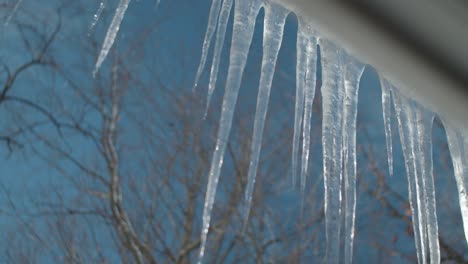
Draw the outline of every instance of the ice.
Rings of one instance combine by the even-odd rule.
[[[247,223],[249,213],[252,201],[252,197],[258,166],[259,160],[265,121],[269,102],[271,88],[277,60],[283,37],[283,32],[286,19],[289,11],[276,4],[265,4],[265,14],[263,44],[263,54],[261,72],[254,125],[254,129],[251,150],[250,161],[248,173],[248,181],[245,193],[244,224]]]
[[[299,20],[299,35],[302,35],[305,39],[300,41],[305,43],[305,52],[301,55],[305,57],[304,105],[303,116],[303,138],[301,170],[301,194],[302,198],[301,203],[301,212],[303,208],[303,202],[305,194],[306,180],[308,173],[309,157],[310,153],[311,131],[311,121],[313,109],[312,107],[315,95],[316,81],[317,48],[317,42],[316,35],[310,24],[303,20]]]
[[[212,95],[215,89],[218,74],[221,55],[222,50],[225,39],[225,35],[228,22],[232,7],[233,3],[233,0],[224,0],[219,17],[216,35],[215,45],[213,59],[211,68],[210,77],[208,88],[208,93],[205,114],[206,117],[208,111]]]
[[[399,125],[400,137],[402,145],[408,180],[410,199],[410,204],[412,212],[416,246],[419,263],[427,263],[427,249],[429,249],[430,263],[440,263],[440,252],[438,238],[438,229],[433,174],[432,151],[432,126],[434,114],[424,108],[413,100],[402,94],[399,90],[394,88],[392,92]]]
[[[343,123],[343,171],[344,187],[345,201],[344,206],[345,236],[345,253],[344,257],[345,263],[352,263],[356,206],[356,126],[358,99],[358,95],[360,80],[364,70],[365,66],[350,55],[344,54],[345,72],[344,77],[345,85]]]
[[[421,230],[419,224],[420,213],[418,209],[416,187],[416,163],[414,159],[414,143],[412,140],[413,133],[411,124],[412,122],[411,117],[411,113],[409,113],[409,99],[403,96],[396,90],[392,90],[396,114],[398,118],[400,138],[403,150],[403,154],[405,159],[405,165],[408,181],[410,208],[411,206],[413,227],[418,260],[418,263],[425,263],[425,248],[422,244],[423,242],[421,238]]]
[[[105,37],[101,50],[96,63],[95,68],[92,75],[96,75],[103,62],[107,56],[114,42],[118,32],[126,11],[131,0],[120,0],[114,16]]]
[[[341,217],[344,208],[345,236],[345,254],[344,259],[346,263],[352,263],[356,204],[356,126],[358,94],[360,79],[365,66],[329,40],[321,38],[319,42],[322,56],[322,74],[323,78],[322,93],[323,114],[322,125],[323,171],[325,194],[326,254],[325,263],[338,263],[340,259]],[[345,203],[342,202],[342,190],[345,196]]]
[[[292,154],[292,183],[294,188],[296,186],[297,172],[297,166],[299,158],[299,152],[300,134],[301,132],[304,107],[304,92],[306,73],[307,55],[307,33],[304,29],[303,21],[300,20],[298,25],[297,46],[296,78],[296,95],[295,104],[294,127],[293,139]]]
[[[96,25],[100,18],[104,10],[106,5],[106,1],[104,0],[102,0],[100,3],[98,10],[96,12],[93,17],[92,23],[90,24],[89,31],[88,35],[89,35]]]
[[[17,0],[16,4],[14,5],[13,9],[10,13],[10,14],[7,18],[4,24],[5,27],[8,26],[11,20],[16,13],[19,7],[23,1],[24,0]]]
[[[202,49],[202,53],[200,63],[196,74],[194,88],[198,87],[198,83],[205,66],[208,55],[208,52],[211,45],[212,38],[216,29],[216,26],[221,6],[222,0],[213,0],[212,3],[209,15],[207,29],[205,35]]]
[[[356,126],[359,84],[365,66],[342,47],[322,36],[319,28],[299,14],[298,21],[296,79],[296,93],[292,155],[292,175],[293,187],[297,182],[297,174],[300,158],[300,186],[302,197],[304,197],[309,168],[312,110],[316,86],[317,45],[320,45],[323,83],[321,88],[323,117],[322,126],[323,168],[325,199],[326,263],[352,263],[356,207]],[[230,14],[234,4],[234,22],[229,67],[217,138],[209,173],[203,212],[199,262],[203,261],[211,220],[211,216],[238,95],[254,31],[257,14],[263,5],[265,12],[262,64],[246,190],[243,217],[244,224],[248,220],[258,167],[271,88],[286,19],[289,13],[277,0],[213,0],[209,15],[207,30],[204,38],[200,63],[195,78],[195,88],[204,70],[212,40],[216,33],[207,97],[207,110],[216,85],[221,57]],[[398,122],[398,128],[405,164],[418,263],[440,263],[440,251],[434,179],[433,174],[432,127],[435,114],[406,94],[404,86],[391,83],[385,76],[381,76],[382,106],[389,172],[390,177],[394,174],[392,140],[392,100]],[[468,242],[468,134],[460,128],[460,124],[453,124],[443,118],[454,169],[465,236]],[[131,0],[120,0],[105,37],[92,75],[98,72],[114,43],[120,27]],[[89,26],[90,31],[96,26],[106,6],[106,0],[102,0]],[[9,25],[24,0],[17,0],[3,25]],[[341,240],[344,236],[344,261],[340,258]],[[341,234],[341,222],[344,218],[344,234]],[[156,0],[156,7],[161,2]],[[302,136],[302,154],[301,149],[301,132]]]
[[[312,110],[316,86],[317,46],[320,46],[322,67],[322,138],[325,203],[326,263],[352,263],[356,210],[356,126],[359,85],[365,66],[344,49],[320,34],[320,29],[299,14],[298,21],[296,76],[296,93],[292,155],[292,183],[296,187],[299,159],[301,160],[300,177],[300,187],[303,198],[309,172],[310,138]],[[197,84],[206,62],[207,55],[216,27],[217,31],[207,99],[207,110],[214,91],[228,22],[233,3],[235,3],[233,36],[230,54],[230,62],[217,139],[210,170],[204,207],[200,254],[200,262],[203,259],[215,196],[240,85],[252,38],[256,17],[261,6],[265,6],[265,15],[262,65],[254,127],[243,215],[243,224],[247,223],[258,166],[271,87],[278,54],[282,42],[285,20],[289,11],[268,0],[214,0],[212,6],[202,51],[202,57],[196,79]],[[440,256],[431,142],[434,113],[401,91],[406,91],[402,85],[395,85],[381,75],[382,107],[388,160],[389,176],[393,176],[392,123],[392,100],[398,122],[398,127],[405,163],[418,263],[440,263]],[[468,198],[466,193],[468,186],[468,154],[464,153],[468,145],[468,137],[454,126],[445,123],[458,187],[465,234],[468,241]],[[340,258],[341,238],[344,238],[344,257]],[[344,218],[344,233],[341,235],[341,222]]]
[[[384,78],[380,78],[380,82],[382,95],[382,103],[383,117],[385,133],[387,151],[387,155],[389,171],[390,176],[394,175],[393,174],[393,154],[392,147],[393,149],[392,140],[392,132],[391,113],[392,115],[391,108],[391,91],[393,88],[390,82]]]
[[[417,154],[422,177],[424,212],[426,220],[427,236],[431,263],[440,263],[440,249],[439,245],[437,216],[436,205],[435,191],[433,173],[432,142],[432,128],[434,117],[433,113],[421,107],[415,108],[416,114],[416,120],[418,147]]]
[[[322,74],[323,82],[321,90],[322,92],[322,107],[323,111],[322,124],[323,171],[325,194],[325,214],[326,252],[325,263],[338,263],[340,254],[341,213],[342,194],[341,194],[343,159],[342,144],[343,114],[343,107],[344,83],[343,57],[342,50],[329,40],[321,38],[319,42],[322,58]]]
[[[444,121],[444,124],[446,132],[453,165],[454,169],[455,177],[458,190],[460,208],[462,217],[464,230],[466,241],[468,241],[468,172],[468,138],[466,134],[465,134],[455,126],[448,122],[449,121]]]
[[[231,128],[233,115],[244,70],[253,35],[256,18],[262,3],[260,0],[237,0],[235,5],[233,35],[230,54],[230,60],[228,74],[225,91],[222,107],[217,139],[209,174],[202,219],[202,229],[199,262],[203,260],[211,218],[211,213],[216,193],[217,186],[223,162],[224,155]]]

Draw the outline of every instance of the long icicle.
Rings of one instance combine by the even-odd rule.
[[[303,212],[305,195],[306,178],[308,174],[309,158],[310,153],[311,131],[311,121],[313,110],[313,103],[315,95],[316,81],[317,50],[317,41],[316,34],[312,29],[309,24],[301,20],[301,31],[304,30],[307,39],[306,42],[306,50],[304,55],[306,58],[306,62],[304,100],[303,123],[303,138],[301,170],[301,216]]]
[[[407,176],[408,180],[409,198],[412,215],[412,221],[418,260],[418,263],[426,263],[426,248],[424,236],[426,234],[426,226],[423,222],[423,218],[420,201],[418,182],[418,177],[419,171],[415,157],[416,146],[415,137],[415,118],[414,111],[412,111],[413,103],[396,89],[392,89],[392,93],[393,99],[399,125],[400,138],[402,146]]]
[[[422,263],[427,263],[427,249],[428,245],[427,232],[427,223],[426,204],[426,197],[424,191],[423,169],[424,165],[421,165],[422,157],[416,157],[416,152],[421,156],[424,154],[419,152],[420,148],[418,139],[419,137],[417,111],[420,106],[416,104],[417,103],[407,97],[407,102],[404,106],[409,116],[409,121],[408,125],[411,133],[410,136],[410,140],[412,144],[412,149],[413,161],[416,168],[416,173],[415,182],[417,202],[418,220],[418,226],[420,233],[420,237],[422,252]]]
[[[419,155],[418,159],[421,169],[423,191],[424,201],[423,199],[424,208],[423,208],[426,220],[427,243],[429,247],[429,254],[431,263],[436,264],[440,263],[440,250],[438,234],[438,229],[436,205],[435,191],[433,173],[432,144],[432,127],[434,118],[434,114],[420,106],[415,107],[418,147],[418,151]]]
[[[380,81],[382,96],[382,103],[383,117],[385,134],[387,153],[388,167],[389,171],[389,175],[392,176],[393,174],[393,148],[392,141],[391,106],[391,92],[392,86],[389,81],[382,77]]]
[[[210,78],[208,88],[208,92],[205,112],[204,116],[206,117],[209,108],[212,95],[215,89],[217,80],[221,55],[225,40],[225,35],[233,3],[233,0],[224,0],[219,17],[217,28],[215,43],[213,58],[210,75]]]
[[[223,101],[221,116],[217,139],[209,174],[208,184],[205,199],[202,221],[201,243],[199,257],[199,263],[202,262],[205,250],[207,237],[210,225],[211,215],[222,165],[225,151],[231,128],[234,111],[248,54],[252,40],[257,15],[261,6],[261,0],[237,0],[235,6],[233,34],[230,55],[230,62],[225,93]]]
[[[342,125],[343,93],[344,89],[343,74],[342,51],[330,41],[322,38],[319,41],[322,58],[322,72],[323,84],[321,89],[322,93],[323,116],[322,123],[323,172],[325,193],[325,215],[326,249],[325,263],[338,263],[340,254],[341,213],[341,209],[342,199],[341,195],[342,173]]]
[[[104,10],[106,5],[106,1],[105,0],[101,0],[100,3],[99,7],[95,14],[94,13],[92,22],[89,27],[88,31],[88,35],[90,35],[92,30],[93,30],[100,18]]]
[[[200,63],[196,75],[194,84],[194,88],[198,87],[198,83],[205,66],[208,55],[208,53],[216,27],[221,6],[222,0],[212,0],[211,8],[209,14],[207,29],[205,35],[202,48],[202,53]]]
[[[292,155],[292,184],[294,188],[296,186],[297,172],[298,168],[297,166],[299,158],[299,149],[300,137],[304,107],[304,91],[306,74],[307,54],[307,36],[304,23],[300,18],[298,27],[297,44],[296,80],[296,94],[295,103],[294,126],[293,138]]]
[[[244,227],[247,225],[249,213],[251,208],[252,198],[259,160],[264,127],[270,95],[271,87],[275,71],[276,64],[283,37],[284,26],[289,11],[277,4],[268,3],[265,7],[264,35],[263,38],[263,54],[261,72],[254,125],[254,129],[251,150],[250,161],[248,173],[248,181],[245,195],[244,222]]]
[[[16,4],[14,5],[13,9],[10,14],[5,21],[4,25],[5,27],[8,26],[11,20],[16,13],[19,7],[23,1],[24,0],[17,0]]]
[[[465,236],[467,243],[468,241],[468,138],[457,128],[445,120],[444,125],[446,131],[448,143],[452,159],[455,177],[458,190],[460,208],[462,217]]]
[[[345,89],[344,102],[343,125],[343,168],[344,188],[345,200],[344,207],[345,231],[344,235],[345,239],[345,263],[352,263],[355,222],[356,204],[356,123],[357,117],[358,95],[360,80],[364,70],[365,65],[359,62],[354,58],[348,55],[345,60]]]
[[[99,55],[93,72],[93,76],[96,75],[103,62],[107,56],[114,42],[118,32],[126,11],[131,0],[120,0],[114,16],[107,32]]]

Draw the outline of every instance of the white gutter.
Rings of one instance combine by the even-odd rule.
[[[460,127],[468,128],[468,96],[466,92],[468,76],[468,18],[465,5],[459,6],[453,0],[440,4],[436,2],[427,0],[394,0],[390,1],[380,0],[359,1],[345,0],[274,0],[283,4],[290,9],[307,17],[316,25],[319,32],[344,47],[353,55],[376,68],[380,73],[393,82],[405,88],[408,94],[453,123],[458,123]],[[417,45],[404,38],[405,34],[417,42]],[[404,33],[395,35],[395,30]],[[381,19],[387,23],[376,23]]]

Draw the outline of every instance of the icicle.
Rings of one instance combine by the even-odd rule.
[[[423,153],[419,153],[420,146],[418,140],[419,131],[417,131],[418,127],[417,110],[414,102],[409,101],[409,103],[406,107],[406,111],[408,111],[409,119],[408,126],[412,134],[410,134],[410,139],[414,165],[416,166],[415,175],[416,175],[415,180],[416,197],[418,218],[418,226],[420,234],[420,238],[422,251],[422,263],[427,263],[427,249],[428,245],[427,234],[427,214],[425,214],[426,207],[425,200],[426,202],[426,197],[424,193],[423,176],[423,169],[420,164],[423,159],[422,157]]]
[[[5,27],[8,26],[11,20],[15,14],[16,14],[17,10],[23,1],[24,0],[18,0],[14,6],[13,9],[10,14],[7,18],[4,24]]]
[[[222,50],[225,39],[225,35],[233,3],[233,0],[224,0],[218,22],[213,59],[211,68],[207,100],[205,112],[205,118],[209,107],[212,95],[215,89],[217,80],[221,55]]]
[[[418,150],[418,158],[422,179],[423,208],[425,216],[427,237],[427,242],[429,249],[431,263],[440,263],[440,251],[438,233],[438,228],[436,208],[436,203],[434,183],[433,172],[432,145],[432,129],[434,114],[419,106],[414,109],[416,115],[416,119]]]
[[[204,254],[210,223],[212,210],[224,155],[231,128],[233,115],[242,78],[243,73],[247,59],[248,53],[252,39],[257,15],[261,5],[261,0],[236,0],[233,33],[230,55],[230,62],[224,98],[222,108],[220,124],[216,144],[210,169],[207,189],[204,206],[202,224],[201,244],[199,258],[199,264],[202,261]]]
[[[278,5],[269,3],[265,7],[264,35],[263,38],[263,53],[261,73],[254,125],[254,130],[252,142],[249,168],[248,173],[248,181],[245,196],[244,221],[245,226],[247,223],[250,210],[260,154],[263,133],[270,95],[271,87],[275,71],[276,63],[283,37],[283,32],[286,19],[289,11]]]
[[[431,134],[433,114],[428,113],[420,106],[400,93],[397,89],[393,89],[392,92],[399,125],[400,137],[402,145],[408,180],[410,201],[418,260],[419,263],[426,263],[427,245],[430,249],[431,263],[440,263],[440,256],[438,242],[437,220],[435,204],[435,196],[433,184],[432,165],[432,155]],[[416,152],[418,156],[416,159]]]
[[[296,184],[297,172],[297,168],[299,152],[299,144],[302,122],[304,106],[304,89],[305,85],[307,57],[306,58],[307,50],[307,39],[304,22],[299,18],[298,28],[297,43],[297,51],[296,74],[296,95],[295,106],[294,129],[293,139],[292,156],[292,178],[293,188]]]
[[[311,131],[311,121],[313,109],[313,103],[315,95],[316,81],[317,48],[317,41],[315,32],[311,28],[305,21],[299,21],[301,34],[304,34],[306,38],[306,49],[304,54],[306,62],[305,67],[304,107],[303,114],[303,149],[301,167],[301,215],[302,213],[305,194],[306,178],[308,174],[308,164],[310,151]]]
[[[465,237],[468,243],[468,137],[458,129],[447,122],[444,122],[444,126],[446,131],[448,142],[453,164],[455,177],[458,190],[460,208],[463,222]]]
[[[107,32],[99,55],[97,60],[93,74],[95,76],[101,65],[105,59],[113,44],[120,28],[120,25],[124,17],[126,11],[131,0],[120,0],[114,16]]]
[[[322,101],[323,107],[322,130],[323,164],[323,172],[325,192],[325,210],[326,246],[326,252],[325,263],[338,263],[340,251],[341,207],[342,155],[342,123],[343,101],[343,93],[344,89],[343,74],[342,51],[328,40],[320,39],[319,43],[320,45],[322,57],[322,76],[323,80],[322,89]]]
[[[413,228],[418,259],[418,263],[421,263],[421,260],[425,260],[424,254],[422,253],[423,249],[421,245],[420,230],[418,226],[419,216],[417,209],[417,203],[415,181],[416,181],[414,155],[413,144],[410,139],[412,134],[409,124],[410,122],[407,111],[403,108],[408,104],[407,99],[402,97],[395,88],[392,92],[394,102],[395,110],[399,125],[399,131],[401,143],[405,160],[405,167],[408,180],[409,198],[410,205],[412,213],[412,218]]]
[[[344,206],[345,210],[345,235],[345,263],[352,263],[355,220],[356,204],[356,126],[358,99],[358,95],[360,80],[365,66],[349,55],[345,57],[345,87],[344,102],[343,125],[343,172],[344,184],[345,202]]]
[[[99,7],[95,14],[94,14],[92,22],[89,27],[89,30],[88,35],[90,35],[92,30],[93,30],[100,18],[105,8],[105,0],[102,0],[100,3]]]
[[[387,156],[389,171],[389,175],[392,176],[393,174],[393,163],[392,138],[391,115],[391,91],[393,88],[391,84],[385,79],[381,76],[380,80],[382,95],[382,102],[383,116],[385,132],[386,143],[387,151]]]
[[[195,77],[194,90],[198,86],[198,82],[205,67],[209,49],[211,45],[212,38],[216,29],[216,25],[218,18],[221,6],[222,0],[213,0],[212,3],[209,15],[208,23],[206,31],[202,49],[202,53],[200,63]]]

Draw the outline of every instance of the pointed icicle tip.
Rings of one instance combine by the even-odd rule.
[[[303,118],[302,122],[303,124],[303,138],[301,164],[300,193],[301,191],[301,202],[300,206],[301,210],[301,215],[303,215],[306,182],[309,170],[309,162],[311,138],[311,131],[313,108],[313,103],[315,96],[316,85],[317,57],[317,44],[316,33],[308,22],[301,19],[298,34],[305,37],[305,47],[299,47],[299,49],[304,49],[302,56],[304,56],[305,61],[304,70],[304,81],[298,85],[304,85],[304,95]],[[298,40],[302,45],[303,40]],[[299,73],[299,78],[301,78],[302,73]]]
[[[93,72],[93,76],[95,77],[98,71],[109,52],[114,43],[115,39],[120,28],[121,23],[125,15],[125,13],[131,0],[120,0],[114,16],[105,37],[100,53],[96,62],[95,68]]]
[[[222,0],[212,0],[212,4],[210,9],[207,28],[204,39],[202,49],[202,53],[200,61],[196,74],[194,84],[192,90],[196,89],[202,73],[205,67],[207,58],[208,56],[208,52],[210,48],[213,36],[217,26],[218,17],[220,13],[220,11]]]
[[[304,91],[306,75],[306,54],[307,38],[303,28],[303,24],[302,20],[299,20],[296,51],[296,89],[295,102],[294,125],[293,139],[292,154],[292,184],[294,188],[296,186],[298,165],[299,161],[300,141],[300,135],[302,131],[302,122],[304,106]]]
[[[22,4],[23,0],[17,0],[16,4],[14,5],[13,9],[10,14],[5,21],[4,25],[6,28],[9,24],[11,20],[17,12],[18,9],[21,4]]]
[[[248,172],[248,183],[245,191],[243,224],[245,228],[248,221],[258,166],[263,136],[265,121],[268,109],[271,88],[279,52],[282,42],[285,22],[289,11],[276,4],[269,4],[265,6],[264,32],[263,41],[263,54],[259,87],[254,125],[254,129],[251,149],[250,162]]]
[[[233,0],[224,0],[221,9],[218,22],[216,36],[213,58],[210,74],[210,78],[208,88],[208,92],[205,110],[205,117],[209,109],[212,96],[215,89],[218,75],[221,56],[221,53],[224,45],[227,26],[232,8],[233,4]]]
[[[89,27],[88,32],[88,36],[90,36],[93,29],[94,29],[98,22],[106,6],[106,2],[107,1],[103,0],[100,3],[100,4],[97,11],[96,12],[93,16],[92,22]]]

